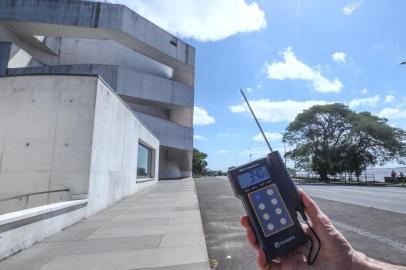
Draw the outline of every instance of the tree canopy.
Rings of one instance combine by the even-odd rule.
[[[203,175],[206,173],[207,169],[208,168],[206,168],[208,164],[206,160],[207,156],[207,154],[199,151],[198,149],[194,148],[193,151],[193,168],[192,166],[193,175],[197,175],[198,176]]]
[[[334,175],[345,172],[354,173],[358,178],[367,167],[395,160],[402,164],[406,156],[406,132],[401,129],[389,126],[386,119],[375,116],[368,112],[356,113],[343,104],[337,103],[325,105],[317,105],[310,108],[297,115],[294,121],[289,124],[284,135],[283,140],[295,148],[287,153],[288,157],[295,161],[297,168],[317,172],[323,180],[327,180],[329,175]]]

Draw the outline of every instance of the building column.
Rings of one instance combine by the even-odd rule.
[[[8,75],[7,74],[8,62],[9,62],[12,44],[11,42],[0,42],[0,76]]]

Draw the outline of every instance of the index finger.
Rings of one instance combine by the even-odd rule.
[[[243,216],[240,218],[240,222],[242,226],[246,229],[252,228],[251,227],[251,225],[248,217],[247,216]]]

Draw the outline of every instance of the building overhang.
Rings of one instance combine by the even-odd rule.
[[[192,87],[194,86],[194,72],[195,48],[184,42],[150,22],[130,9],[122,5],[70,0],[8,0],[0,2],[0,40],[14,42],[29,53],[33,53],[43,63],[49,65],[55,64],[57,58],[52,51],[35,41],[35,36],[67,37],[78,38],[110,39],[119,43],[174,69],[173,79]]]

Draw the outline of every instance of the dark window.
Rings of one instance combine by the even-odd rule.
[[[151,149],[140,143],[138,145],[138,151],[137,172],[137,176],[140,178],[153,178],[152,167],[153,153],[152,149]]]

